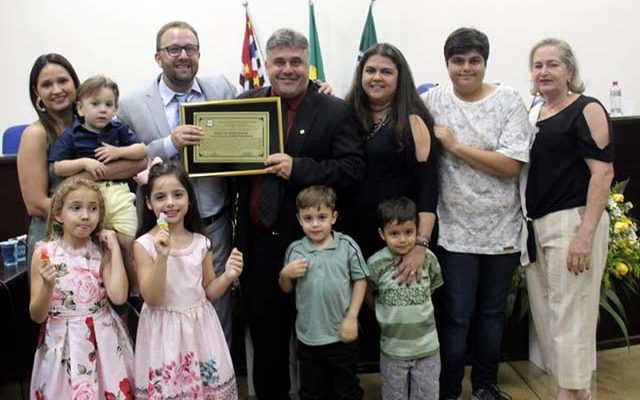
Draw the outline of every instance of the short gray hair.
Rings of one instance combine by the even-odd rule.
[[[309,43],[306,37],[302,34],[294,30],[287,28],[282,28],[275,31],[270,37],[267,42],[266,49],[268,57],[269,52],[275,48],[281,47],[308,50],[309,46]]]
[[[533,58],[534,54],[540,47],[547,46],[553,46],[559,49],[562,53],[561,60],[568,68],[571,72],[572,75],[567,83],[569,90],[575,93],[583,93],[585,89],[585,85],[580,76],[577,60],[571,46],[566,41],[554,38],[545,38],[534,45],[531,50],[529,56],[529,66],[530,72],[533,68]],[[535,94],[535,89],[532,89],[532,94]]]

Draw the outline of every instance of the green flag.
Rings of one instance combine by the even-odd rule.
[[[325,80],[322,57],[320,48],[318,35],[315,20],[313,1],[309,1],[309,21],[310,63],[310,72],[309,76],[311,80],[319,79],[324,81]]]
[[[369,8],[367,17],[363,31],[361,37],[358,56],[358,62],[362,56],[367,49],[373,45],[377,43],[377,38],[374,20],[373,19],[372,11],[373,1],[372,1]]]

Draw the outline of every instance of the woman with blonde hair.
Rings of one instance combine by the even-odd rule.
[[[584,85],[579,76],[577,61],[569,44],[561,40],[549,38],[536,43],[530,53],[529,65],[534,89],[543,99],[543,103],[532,110],[538,130],[531,149],[526,194],[527,214],[533,221],[536,250],[536,261],[527,267],[527,282],[533,320],[542,349],[546,369],[558,382],[557,400],[587,400],[592,397],[589,390],[595,358],[595,338],[598,315],[600,284],[607,256],[608,218],[605,208],[613,175],[613,152],[610,121],[601,103],[594,98],[583,95]]]

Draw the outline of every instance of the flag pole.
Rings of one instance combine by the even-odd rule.
[[[250,18],[252,28],[254,42],[255,42],[257,50],[263,60],[267,60],[262,50],[262,47],[260,46],[258,38],[255,32],[253,19]],[[248,7],[248,1],[244,0],[243,5],[245,7],[246,13],[250,17],[250,12],[249,14]]]
[[[242,4],[245,8],[245,33],[244,37],[241,57],[242,67],[240,74],[239,83],[246,90],[258,88],[263,86],[265,82],[263,64],[261,60],[261,52],[257,42],[252,20],[248,11],[248,0],[244,0]]]

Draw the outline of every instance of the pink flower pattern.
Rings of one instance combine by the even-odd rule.
[[[237,388],[235,377],[221,385],[216,376],[212,376],[206,368],[198,362],[193,351],[185,354],[180,353],[178,359],[167,363],[158,368],[149,368],[148,375],[149,381],[145,390],[139,386],[136,390],[136,399],[202,399],[233,400],[237,399]],[[206,365],[216,364],[214,360],[209,360]]]
[[[58,239],[47,243],[51,260],[58,272],[49,318],[42,324],[35,356],[31,382],[30,397],[40,400],[57,399],[85,400],[102,398],[111,399],[133,399],[132,389],[133,373],[133,353],[131,340],[122,322],[109,305],[100,273],[101,257],[98,247],[92,243],[79,252],[64,247]]]
[[[99,302],[105,292],[99,285],[100,280],[93,275],[90,270],[79,268],[71,268],[70,273],[75,275],[72,281],[74,286],[73,291],[73,298],[76,304],[80,306],[88,306],[94,303]]]

